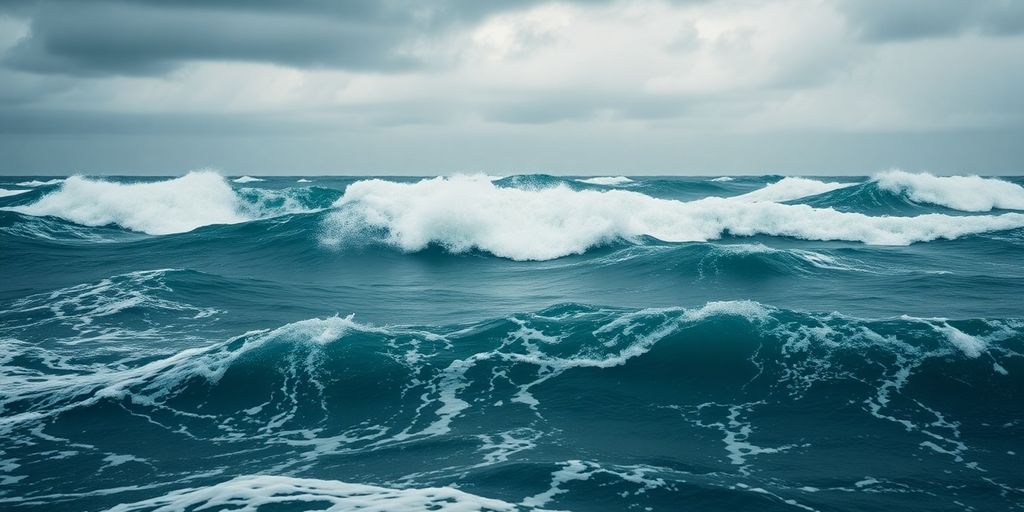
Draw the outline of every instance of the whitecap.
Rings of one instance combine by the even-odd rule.
[[[33,187],[45,186],[49,186],[59,184],[64,182],[66,180],[58,178],[45,181],[33,180],[21,182],[17,183],[18,186]]]
[[[0,197],[5,197],[17,195],[30,191],[28,190],[13,190],[0,188]]]
[[[617,176],[615,177],[595,177],[583,179],[578,179],[579,182],[588,184],[608,186],[616,186],[635,182],[633,180],[624,176]]]
[[[941,177],[926,173],[910,173],[897,170],[877,174],[873,179],[879,188],[891,192],[904,195],[912,201],[933,204],[963,211],[978,212],[989,211],[995,208],[1024,210],[1024,187],[1007,181],[991,178],[983,178],[975,175]]]
[[[185,232],[210,224],[230,224],[252,220],[241,212],[241,200],[220,175],[207,171],[198,171],[171,180],[147,183],[119,183],[77,176],[69,177],[61,187],[33,204],[9,208],[20,213],[37,216],[52,216],[89,226],[102,226],[115,224],[128,229],[156,235]]]
[[[450,487],[407,488],[401,489],[337,481],[269,475],[247,475],[206,487],[181,489],[158,497],[113,507],[110,512],[127,512],[145,510],[179,511],[226,508],[252,510],[268,507],[297,506],[304,509],[310,502],[318,504],[317,510],[334,511],[362,510],[367,512],[436,510],[442,512],[473,511],[515,511],[518,507],[505,501],[478,496]]]
[[[259,182],[266,181],[262,179],[246,175],[232,180],[233,182],[242,184],[246,183]]]
[[[1024,227],[1024,215],[1015,212],[1001,215],[956,216],[933,214],[910,217],[874,216],[800,204],[782,204],[745,195],[738,198],[709,197],[688,202],[655,198],[636,192],[620,190],[574,190],[565,185],[529,190],[498,186],[479,176],[457,176],[426,179],[413,183],[397,183],[377,179],[354,182],[334,205],[338,210],[325,219],[319,239],[327,246],[339,246],[383,232],[383,242],[405,251],[419,251],[434,243],[456,253],[478,249],[515,260],[545,260],[584,252],[589,248],[619,240],[636,240],[645,235],[671,242],[710,241],[728,234],[739,236],[768,235],[807,239],[855,241],[873,245],[904,245],[943,238],[952,239],[971,234]],[[773,197],[791,197],[797,193],[788,185],[778,185]],[[806,193],[809,188],[828,189],[849,185],[813,182],[817,185],[795,187]]]
[[[786,177],[781,180],[749,193],[734,198],[752,201],[760,201],[783,202],[820,194],[851,186],[856,183],[826,182],[798,177]]]
[[[291,200],[286,191],[255,192],[256,203],[251,203],[242,198],[223,177],[211,171],[194,171],[180,177],[157,182],[121,183],[78,176],[71,176],[57,189],[31,204],[2,209],[30,215],[58,217],[81,225],[94,227],[112,225],[153,235],[163,235],[190,231],[203,226],[218,224],[234,224],[282,214],[308,212],[297,200]],[[273,207],[260,199],[282,199],[280,206]]]

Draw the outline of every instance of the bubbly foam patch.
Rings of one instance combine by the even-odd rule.
[[[0,188],[0,197],[4,197],[17,195],[30,191],[28,190],[13,190]]]
[[[880,189],[903,195],[916,202],[934,204],[964,211],[979,212],[991,210],[995,208],[1024,210],[1024,187],[1007,181],[976,176],[958,176],[940,177],[925,173],[911,173],[895,170],[878,174],[873,178]]]
[[[240,183],[245,184],[243,183],[261,182],[265,180],[257,178],[250,176],[241,176],[231,181],[236,183]]]
[[[957,216],[931,214],[914,217],[876,217],[802,205],[781,204],[765,200],[711,197],[688,202],[655,198],[639,193],[620,190],[573,190],[565,185],[531,190],[497,187],[482,175],[429,178],[415,183],[397,183],[375,179],[352,183],[334,206],[338,208],[323,224],[320,240],[326,245],[343,245],[355,239],[382,234],[384,242],[406,251],[419,251],[434,243],[456,253],[477,249],[515,260],[544,260],[585,252],[588,248],[619,240],[633,240],[645,235],[672,242],[708,241],[730,234],[741,236],[763,235],[784,236],[813,240],[837,240],[856,241],[874,245],[903,245],[942,238],[951,239],[970,234],[1024,227],[1024,215],[1016,213],[999,215]],[[811,187],[830,188],[836,184],[819,184]]]
[[[305,509],[311,503],[316,504],[315,510],[334,511],[360,510],[365,512],[404,511],[513,511],[521,508],[504,501],[477,496],[449,487],[441,487],[398,489],[337,481],[266,475],[241,476],[209,487],[183,489],[155,498],[114,507],[110,512],[123,512],[148,510],[173,511],[225,509],[254,510],[270,507],[296,506]]]
[[[611,186],[621,185],[634,182],[634,180],[624,176],[619,176],[615,177],[595,177],[577,180],[577,181],[588,184]]]
[[[735,179],[733,177],[727,176],[721,176],[723,177],[719,177],[711,179],[710,181],[715,182],[727,182],[732,181]]]
[[[796,177],[786,177],[779,181],[768,185],[762,188],[735,198],[752,201],[761,201],[782,202],[820,194],[851,186],[856,183],[824,182],[811,179]]]

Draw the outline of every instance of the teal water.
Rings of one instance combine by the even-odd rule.
[[[283,177],[231,180],[207,172],[179,178],[2,178],[0,204],[0,510],[1008,510],[1024,508],[1024,231],[1024,180],[885,174],[874,177],[792,179],[780,177],[587,179],[539,175],[438,178]]]

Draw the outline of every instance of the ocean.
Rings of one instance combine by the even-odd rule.
[[[1024,179],[886,172],[870,177],[559,177],[546,175],[418,177],[228,177],[201,171],[178,177],[0,177],[0,510],[95,511],[305,510],[846,511],[1024,510]]]

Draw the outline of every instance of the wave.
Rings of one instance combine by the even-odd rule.
[[[716,182],[729,182],[734,180],[734,178],[730,176],[722,176],[720,177],[714,178],[709,180],[709,181]]]
[[[588,184],[608,186],[614,186],[626,184],[635,182],[633,180],[624,176],[619,176],[615,177],[595,177],[583,179],[578,179],[579,182]]]
[[[0,399],[4,430],[112,399],[127,399],[143,407],[179,408],[171,412],[186,418],[199,412],[232,414],[262,403],[261,412],[250,412],[252,423],[238,428],[267,427],[258,417],[290,410],[297,422],[304,419],[292,407],[321,407],[328,381],[367,384],[380,376],[381,392],[391,390],[424,400],[413,404],[410,424],[389,426],[390,436],[385,433],[359,441],[364,447],[376,447],[449,433],[455,420],[480,399],[461,395],[479,391],[469,385],[470,369],[479,365],[503,373],[521,364],[534,369],[534,378],[520,368],[513,386],[487,403],[503,400],[534,407],[539,403],[530,390],[571,369],[608,369],[632,365],[640,357],[654,352],[659,360],[679,360],[679,349],[706,350],[698,344],[734,340],[738,351],[756,350],[763,370],[776,365],[775,374],[763,376],[771,388],[805,389],[821,378],[863,378],[876,372],[868,356],[894,373],[919,366],[926,360],[976,360],[985,356],[995,363],[989,370],[1001,375],[1007,371],[998,366],[998,357],[1018,357],[1024,324],[1016,320],[920,318],[909,316],[878,320],[857,318],[833,313],[803,313],[743,300],[710,302],[701,306],[631,310],[567,303],[538,311],[464,325],[434,327],[402,326],[379,327],[338,316],[297,321],[274,329],[254,331],[203,347],[186,349],[154,359],[150,355],[133,365],[125,359],[110,367],[88,364],[77,367],[71,359],[36,345],[8,345],[4,352],[4,371],[0,378],[6,392]],[[102,318],[116,312],[148,305],[171,314],[214,313],[157,298],[134,299],[131,293],[113,290],[115,279],[93,285],[109,296],[85,305],[91,318]],[[279,380],[303,380],[316,397],[276,396]],[[74,310],[82,298],[90,299],[88,287],[69,288],[63,309]],[[262,384],[244,397],[229,397],[255,372]],[[147,284],[170,271],[153,271],[125,276]],[[433,411],[432,417],[420,416],[421,411]],[[672,375],[649,376],[670,380]],[[77,324],[89,325],[83,316]]]
[[[162,235],[185,232],[213,224],[234,224],[279,215],[312,211],[308,204],[286,192],[260,189],[243,189],[236,192],[221,175],[207,171],[193,171],[181,177],[164,181],[136,183],[120,183],[78,176],[71,176],[56,190],[27,205],[8,207],[2,209],[28,215],[58,217],[81,225],[97,227],[112,225],[152,235]]]
[[[34,180],[26,181],[17,183],[17,185],[22,186],[31,187],[50,186],[59,184],[64,182],[66,179],[57,178],[44,181]]]
[[[1004,473],[987,435],[964,436],[982,421],[1000,425],[1019,416],[1017,408],[989,408],[986,396],[1009,401],[1019,387],[1024,325],[1019,319],[857,318],[835,313],[799,312],[744,300],[712,302],[689,308],[626,309],[564,303],[541,310],[447,326],[373,326],[340,316],[304,320],[162,355],[87,364],[56,350],[0,336],[0,432],[15,445],[29,444],[44,465],[60,450],[87,452],[69,471],[104,471],[123,431],[148,442],[133,444],[130,453],[174,478],[181,451],[149,448],[171,445],[203,450],[205,457],[190,459],[192,474],[228,481],[183,489],[121,506],[120,510],[190,510],[210,505],[285,504],[289,494],[334,504],[357,505],[350,484],[257,475],[312,474],[394,483],[359,489],[368,504],[386,494],[392,506],[455,503],[483,499],[436,489],[432,482],[512,482],[504,477],[518,473],[528,485],[510,484],[495,495],[528,508],[581,503],[597,493],[622,491],[628,481],[641,488],[663,477],[676,484],[700,477],[722,489],[737,482],[758,483],[790,499],[802,484],[834,487],[864,479],[863,468],[830,468],[829,476],[794,474],[796,485],[758,476],[758,467],[803,467],[836,449],[834,429],[819,434],[815,427],[841,421],[853,440],[886,435],[885,453],[868,462],[885,461],[897,449],[940,459],[938,468],[997,478]],[[622,439],[623,419],[659,441],[655,447],[636,442],[626,451],[606,439]],[[901,468],[878,463],[872,476],[902,478]],[[669,467],[616,467],[628,452],[627,461],[661,463]],[[123,475],[126,480],[153,483],[154,472]],[[574,485],[589,477],[599,481],[582,491]],[[583,454],[596,461],[553,462]],[[614,490],[599,484],[616,474]],[[663,497],[678,504],[678,494]]]
[[[940,177],[925,173],[911,173],[895,170],[877,174],[872,180],[880,189],[904,196],[915,202],[933,204],[967,212],[983,212],[995,209],[1005,209],[1024,210],[1024,187],[1007,181],[976,176],[956,176]]]
[[[735,197],[737,200],[783,202],[820,194],[855,185],[855,183],[827,182],[797,177],[786,177],[760,189]]]
[[[17,195],[25,193],[31,190],[13,190],[0,188],[0,197],[5,197]]]
[[[333,206],[338,209],[324,220],[319,238],[325,246],[341,246],[360,240],[377,239],[406,251],[420,251],[434,243],[456,253],[478,249],[515,260],[543,260],[582,253],[592,247],[647,236],[670,242],[709,241],[726,235],[747,236],[759,234],[807,239],[855,241],[873,245],[907,245],[915,242],[957,238],[965,235],[1024,227],[1024,215],[1015,213],[992,216],[957,216],[930,214],[913,217],[877,217],[797,204],[783,204],[758,200],[710,197],[687,202],[655,198],[636,192],[617,190],[574,190],[564,184],[532,190],[497,186],[488,180],[470,176],[429,178],[415,183],[398,183],[375,179],[353,183]],[[796,195],[789,185],[780,185],[775,195]],[[834,183],[811,186],[833,187]]]
[[[231,181],[242,184],[265,181],[266,180],[245,175],[247,176],[241,176]]]

